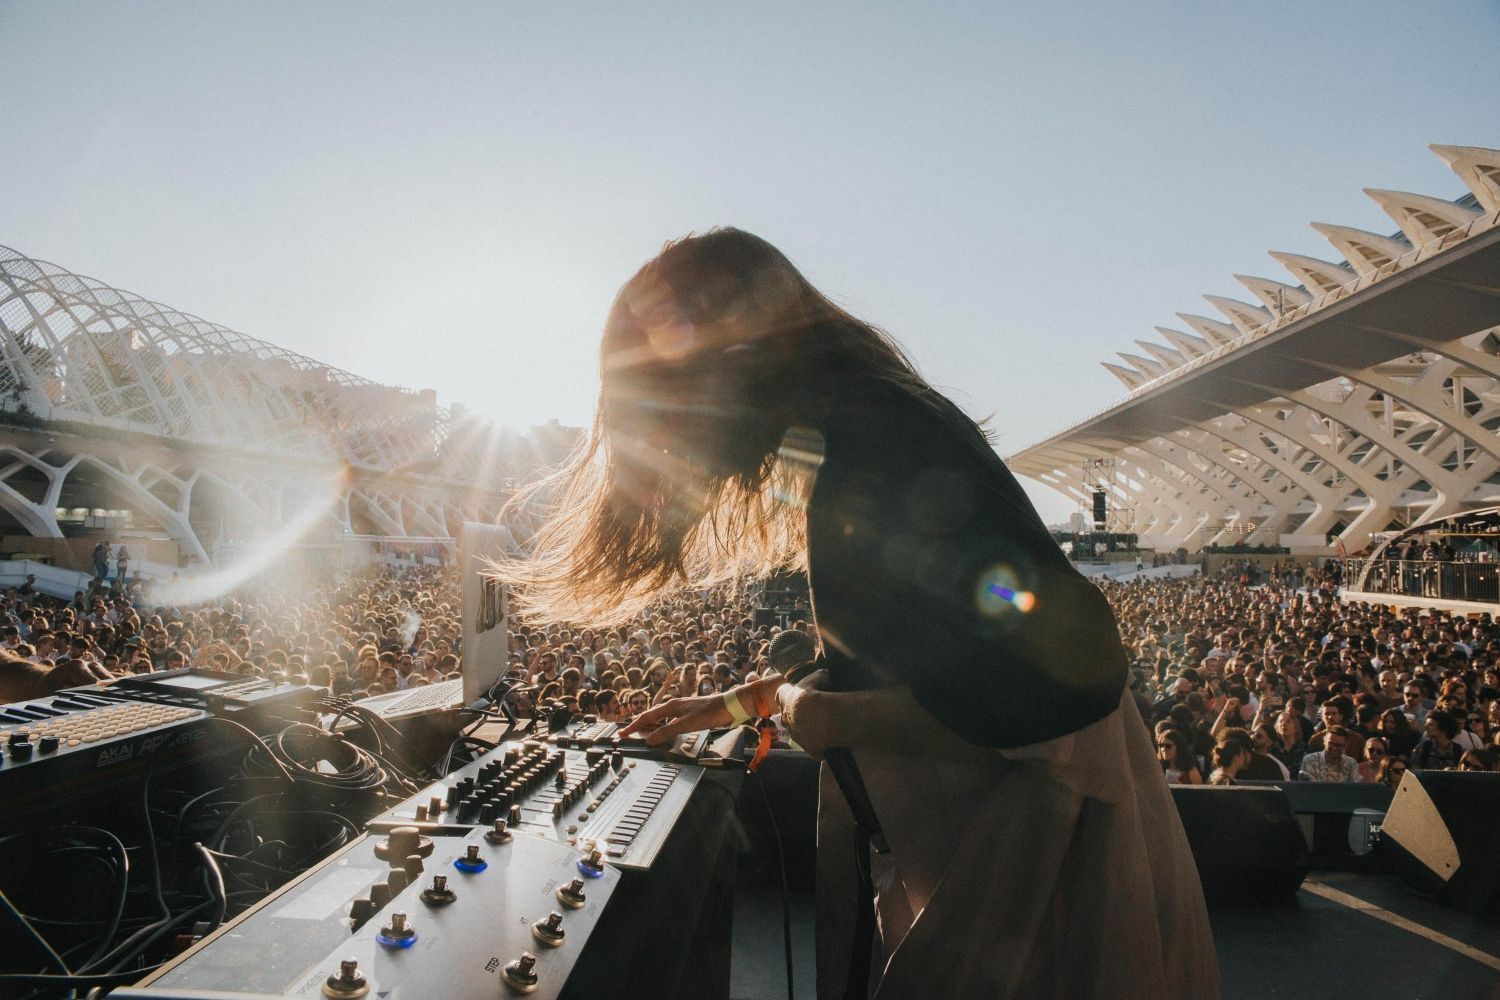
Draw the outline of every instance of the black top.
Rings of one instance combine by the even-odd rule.
[[[876,385],[840,390],[824,425],[824,458],[808,507],[809,573],[816,617],[836,686],[861,690],[893,681],[909,685],[919,703],[958,735],[977,745],[1011,748],[1074,732],[1117,708],[1129,668],[1112,612],[1100,591],[1072,568],[1015,479],[972,422],[935,392],[929,405],[888,386]],[[938,411],[962,421],[957,427]]]

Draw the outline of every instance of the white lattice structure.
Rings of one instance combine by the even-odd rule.
[[[493,518],[505,479],[525,474],[557,456],[538,454],[534,443],[438,407],[435,393],[385,386],[0,246],[0,403],[8,429],[0,432],[0,511],[31,536],[62,538],[60,518],[74,500],[110,496],[176,541],[188,564],[212,561],[201,530],[210,517],[201,496],[214,493],[215,538],[247,539],[276,528],[314,504],[319,508],[315,537],[373,535],[398,539],[451,537],[461,520]]]
[[[1213,543],[1286,544],[1297,550],[1326,550],[1331,536],[1355,552],[1376,533],[1500,500],[1500,149],[1434,145],[1471,192],[1456,201],[1380,189],[1365,189],[1400,230],[1387,236],[1342,226],[1313,224],[1343,259],[1335,261],[1273,251],[1293,281],[1236,274],[1256,301],[1204,296],[1224,319],[1180,313],[1187,330],[1158,327],[1165,344],[1147,340],[1106,367],[1129,389],[1128,397],[1008,459],[1014,469],[1084,503],[1099,485],[1111,493],[1111,507],[1133,511],[1133,528],[1148,546],[1195,549]],[[1105,457],[1116,459],[1108,482],[1085,474],[1085,462]]]

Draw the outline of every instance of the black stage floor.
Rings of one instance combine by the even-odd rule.
[[[1226,1000],[1323,997],[1342,1000],[1500,1000],[1500,916],[1468,914],[1438,905],[1414,894],[1390,876],[1321,871],[1310,875],[1294,901],[1280,906],[1209,906]],[[786,1000],[780,893],[774,888],[750,887],[736,898],[731,994],[733,1000]],[[791,902],[796,997],[814,1000],[812,895],[794,891]]]

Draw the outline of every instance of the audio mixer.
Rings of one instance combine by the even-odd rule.
[[[476,829],[463,836],[428,836],[413,828],[397,828],[382,839],[366,835],[288,885],[139,984],[110,994],[122,1000],[187,1000],[191,998],[258,1000],[271,996],[323,1000],[531,996],[548,999],[559,994],[621,876],[594,851],[584,852],[538,836],[498,836]]]
[[[382,814],[368,824],[373,831],[411,825],[427,833],[511,830],[537,834],[574,847],[594,845],[616,866],[631,869],[649,869],[703,773],[700,766],[633,757],[595,745],[583,750],[551,746],[543,740],[526,740],[502,745]]]

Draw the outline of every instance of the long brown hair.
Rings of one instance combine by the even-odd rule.
[[[974,424],[928,386],[898,346],[882,331],[853,317],[817,290],[777,248],[757,237],[731,227],[672,241],[622,287],[611,309],[601,341],[601,393],[593,426],[586,440],[557,473],[512,500],[514,507],[541,502],[551,510],[521,559],[502,562],[495,571],[513,586],[520,617],[601,626],[631,618],[674,589],[707,588],[806,564],[806,525],[803,508],[787,498],[803,495],[805,462],[784,460],[789,432],[820,423],[830,387],[856,380],[876,380],[923,400],[973,433]]]

